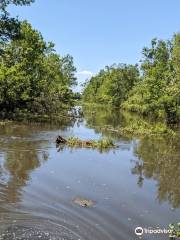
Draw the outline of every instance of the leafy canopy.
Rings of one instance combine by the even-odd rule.
[[[124,104],[125,108],[145,114],[153,113],[153,115],[161,117],[161,116],[165,116],[168,122],[170,123],[179,121],[180,101],[180,61],[180,34],[176,34],[171,41],[168,41],[153,39],[151,43],[151,48],[143,48],[143,56],[142,63],[141,67],[143,75],[142,79],[139,83],[131,92],[128,99]]]
[[[102,103],[108,103],[117,106],[146,115],[151,114],[156,117],[164,117],[168,123],[176,123],[180,121],[180,34],[175,34],[171,41],[167,41],[155,39],[152,39],[150,47],[144,47],[142,53],[143,56],[141,61],[140,74],[137,66],[123,64],[116,66],[107,67],[99,72],[97,75],[92,77],[85,87],[83,94],[83,99],[86,101]]]
[[[12,112],[18,109],[26,109],[32,112],[49,112],[53,111],[61,104],[65,104],[70,102],[72,98],[72,91],[71,89],[72,85],[76,84],[75,71],[76,70],[74,66],[72,57],[68,55],[61,58],[54,50],[54,44],[45,42],[42,36],[38,31],[33,29],[30,24],[25,21],[20,24],[20,28],[21,38],[12,40],[4,45],[3,49],[3,53],[0,57],[0,108]]]
[[[122,64],[118,64],[120,65],[112,65],[111,67],[107,67],[99,72],[96,76],[92,77],[85,87],[83,94],[83,97],[85,101],[93,101],[101,103],[109,103],[118,106],[126,99],[130,90],[138,80],[139,74],[139,72],[137,66]]]
[[[8,5],[11,4],[23,6],[24,5],[29,5],[35,1],[33,0],[0,0],[0,43],[1,45],[4,41],[8,41],[9,39],[13,39],[19,37],[20,37],[20,23],[18,19],[10,17],[10,15],[7,10]]]

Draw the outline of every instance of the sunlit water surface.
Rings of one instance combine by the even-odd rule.
[[[85,111],[84,118],[73,121],[67,125],[19,124],[15,123],[0,126],[0,240],[23,239],[29,239],[34,240],[38,239],[49,240],[69,239],[102,240],[123,240],[138,239],[134,232],[135,227],[167,228],[170,222],[176,223],[180,221],[180,142],[178,137],[173,138],[167,137],[133,137],[121,136],[112,131],[108,131],[104,126],[109,125],[115,128],[122,124],[124,120],[120,113],[116,113],[111,110],[104,109],[100,110]],[[56,147],[55,140],[59,134],[65,137],[76,136],[82,139],[98,139],[102,137],[111,137],[120,148],[105,152],[89,149],[73,149],[65,147],[59,151]],[[95,205],[89,208],[76,205],[73,200],[77,197],[94,200]],[[162,234],[154,235],[144,234],[142,239],[168,239],[168,235]]]

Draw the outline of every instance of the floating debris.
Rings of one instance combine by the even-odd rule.
[[[59,135],[56,140],[56,144],[64,144],[68,141]]]
[[[95,205],[95,201],[89,199],[85,199],[77,197],[77,198],[74,199],[73,202],[78,205],[82,207],[93,207],[91,206]]]
[[[56,140],[56,144],[58,144],[58,146],[62,144],[65,144],[70,147],[74,147],[89,148],[106,149],[113,148],[117,147],[113,142],[111,139],[107,139],[93,140],[82,140],[76,137],[70,137],[67,139],[62,138],[64,137],[58,136]]]

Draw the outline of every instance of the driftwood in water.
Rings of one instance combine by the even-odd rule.
[[[63,144],[67,143],[67,140],[65,139],[59,135],[56,140],[56,144]]]

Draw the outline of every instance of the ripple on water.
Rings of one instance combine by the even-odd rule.
[[[69,229],[65,227],[47,220],[45,223],[43,220],[38,221],[34,221],[30,220],[27,224],[22,221],[11,224],[7,224],[3,226],[3,229],[0,228],[0,240],[40,240],[38,239],[45,240],[78,240],[82,239],[79,235],[73,232]]]

